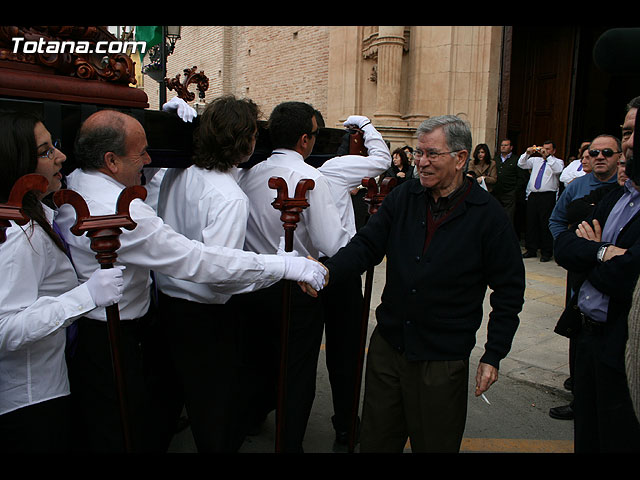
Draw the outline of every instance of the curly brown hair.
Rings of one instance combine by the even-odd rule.
[[[243,156],[251,154],[253,146],[253,140],[257,133],[257,122],[260,112],[258,107],[251,99],[238,99],[232,95],[225,95],[210,102],[201,116],[198,129],[195,136],[195,142],[194,163],[201,168],[224,172],[229,170],[240,162]]]

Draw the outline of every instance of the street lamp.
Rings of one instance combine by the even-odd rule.
[[[159,97],[160,109],[166,101],[166,83],[165,79],[167,75],[166,67],[167,57],[174,52],[175,45],[180,36],[181,26],[161,26],[161,39],[159,43],[151,48],[148,53],[149,64],[143,66],[142,72],[159,83]]]
[[[180,39],[180,34],[181,26],[162,26],[162,43],[164,48],[161,48],[161,67],[162,75],[160,81],[159,104],[160,109],[166,102],[166,74],[167,76],[166,62],[167,56],[173,53],[177,40]]]

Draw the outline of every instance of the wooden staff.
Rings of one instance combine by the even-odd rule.
[[[31,219],[23,212],[22,204],[24,196],[30,191],[35,190],[42,193],[46,192],[48,181],[42,175],[36,174],[27,174],[17,179],[10,192],[9,197],[6,203],[0,205],[0,244],[6,242],[6,228],[11,227],[10,220],[14,221],[17,225],[24,225]]]
[[[348,449],[349,453],[354,453],[358,427],[357,423],[360,399],[362,376],[364,366],[365,350],[366,345],[370,306],[374,271],[374,267],[370,267],[366,272],[361,321],[360,343],[359,347],[356,372],[351,420],[349,432],[349,440]],[[368,205],[368,211],[369,217],[377,212],[385,197],[397,183],[397,179],[392,177],[387,177],[382,180],[379,190],[375,178],[370,177],[365,177],[362,181],[362,185],[367,188],[367,193],[364,200]]]
[[[364,144],[364,134],[362,130],[356,127],[349,127],[349,155],[356,155],[367,156],[368,152]]]
[[[91,246],[102,269],[113,268],[117,255],[116,251],[120,246],[119,236],[122,232],[121,227],[132,231],[137,225],[131,218],[129,214],[129,204],[136,198],[145,199],[147,194],[146,189],[141,186],[132,186],[124,189],[119,196],[116,207],[116,214],[91,217],[85,200],[75,191],[66,189],[60,190],[54,194],[54,202],[59,206],[67,203],[73,206],[76,212],[76,221],[70,230],[75,236],[80,236],[86,232]],[[119,405],[125,449],[129,453],[133,451],[123,366],[120,349],[121,337],[119,309],[118,303],[105,307],[106,312],[114,377]]]
[[[269,187],[277,190],[277,197],[272,203],[274,208],[281,211],[280,219],[282,220],[285,232],[285,252],[291,252],[293,248],[293,234],[299,220],[301,211],[309,206],[306,196],[306,192],[314,188],[315,182],[310,179],[303,179],[298,182],[293,199],[288,196],[288,187],[286,181],[280,177],[271,177],[268,182]],[[276,415],[276,453],[282,452],[282,442],[285,425],[286,385],[288,349],[288,339],[290,312],[291,281],[285,281],[283,290],[282,303],[280,373],[278,383],[278,395]]]

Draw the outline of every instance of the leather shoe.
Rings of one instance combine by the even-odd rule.
[[[540,262],[549,262],[551,259],[551,257],[544,256],[540,258]]]
[[[563,386],[566,390],[572,391],[573,385],[573,378],[571,377],[569,377],[564,381]]]
[[[533,258],[537,256],[536,252],[526,251],[522,254],[523,259],[524,258]]]
[[[335,442],[336,444],[345,446],[349,444],[349,431],[345,429],[345,430],[338,428],[335,420],[335,416],[332,416],[331,419],[336,435]],[[358,416],[356,426],[356,439],[355,443],[358,443],[359,437],[360,423],[360,419]]]
[[[574,420],[574,413],[571,405],[563,405],[565,406],[554,407],[549,410],[549,416],[555,419],[566,420]]]

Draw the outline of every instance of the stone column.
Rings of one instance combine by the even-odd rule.
[[[376,41],[378,63],[377,68],[377,92],[376,117],[392,119],[399,118],[401,114],[400,110],[402,58],[404,45],[404,26],[379,26],[378,37]]]

